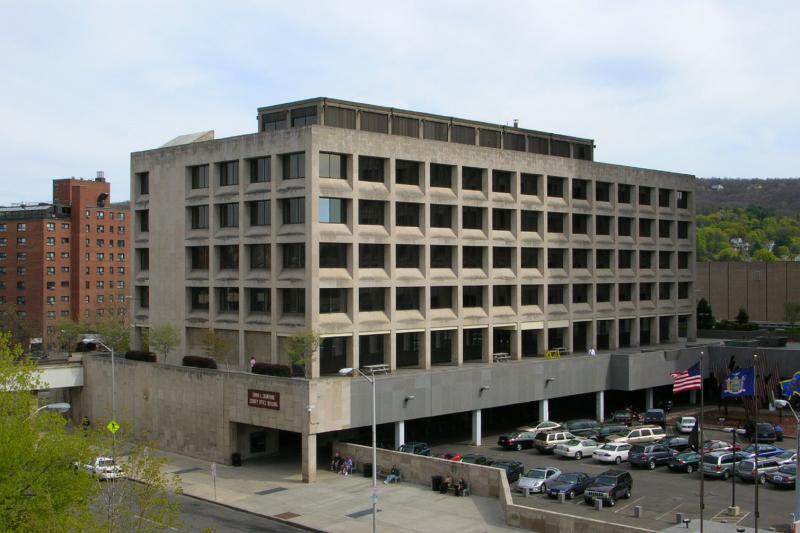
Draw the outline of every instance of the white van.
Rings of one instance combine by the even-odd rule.
[[[659,426],[640,426],[631,428],[627,431],[616,435],[610,436],[606,439],[606,442],[619,443],[629,443],[633,444],[654,442],[665,437],[665,430]]]

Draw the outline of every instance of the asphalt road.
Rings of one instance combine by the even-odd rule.
[[[238,511],[209,502],[185,496],[175,496],[181,506],[181,517],[188,531],[202,531],[210,527],[215,533],[267,532],[284,533],[293,533],[307,530],[302,529],[244,512]]]
[[[515,495],[514,500],[519,504],[603,520],[660,529],[674,523],[676,513],[683,512],[686,518],[700,519],[700,482],[699,473],[688,474],[673,472],[665,466],[658,467],[653,471],[633,467],[623,462],[620,468],[630,471],[633,478],[633,494],[631,500],[620,500],[615,507],[597,511],[590,505],[586,505],[581,497],[563,504],[546,496],[534,495],[527,498]],[[507,451],[497,446],[498,433],[483,436],[483,445],[479,447],[457,443],[432,446],[433,454],[442,452],[479,453],[498,459],[512,459],[524,463],[527,469],[536,466],[555,466],[563,471],[581,471],[595,476],[615,465],[599,464],[589,457],[578,461],[548,454],[544,456],[535,450]],[[754,508],[755,485],[736,479],[736,504],[743,510],[738,518],[727,517],[724,512],[731,503],[731,482],[707,477],[704,484],[705,519],[737,524],[747,527],[755,526]],[[758,529],[773,527],[778,531],[784,531],[794,507],[794,491],[777,489],[767,484],[758,487],[759,514]],[[722,432],[705,430],[705,439],[728,440],[729,435]],[[782,443],[776,443],[779,447],[794,449],[795,439],[786,438]],[[632,518],[634,506],[642,506],[641,519]]]

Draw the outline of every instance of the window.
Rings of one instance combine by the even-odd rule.
[[[26,275],[26,271],[27,271],[26,267],[17,267],[16,272],[18,276],[22,276]]]
[[[7,245],[7,238],[0,238],[0,247],[6,247]]]
[[[481,269],[484,267],[483,260],[484,252],[485,248],[477,246],[464,246],[462,249],[462,268],[476,268]]]
[[[590,249],[573,249],[572,254],[572,267],[578,269],[588,269],[590,265]]]
[[[27,224],[25,223],[17,223],[17,232],[23,232],[27,231]]]
[[[27,253],[25,252],[17,252],[16,257],[17,261],[26,261],[27,257]]]
[[[419,268],[420,260],[420,250],[421,246],[417,245],[397,244],[395,250],[396,268]]]
[[[17,296],[16,301],[17,305],[25,305],[26,301],[26,300],[25,296]]]
[[[639,237],[652,237],[652,219],[640,218],[639,221]]]
[[[385,159],[365,156],[359,156],[359,180],[362,181],[384,183],[384,167]]]
[[[56,227],[56,224],[51,222],[48,222],[46,225],[47,231],[55,231]]]
[[[685,270],[689,269],[690,258],[691,256],[691,252],[681,251],[678,254],[678,269]]]
[[[431,287],[430,291],[430,308],[435,309],[452,308],[452,287],[443,287]]]
[[[671,203],[672,191],[668,189],[658,188],[658,197],[659,207],[663,208],[667,208],[671,207]]]
[[[396,225],[406,227],[420,227],[420,204],[416,203],[398,202],[395,204],[396,216]]]
[[[512,286],[508,285],[495,285],[492,290],[492,305],[496,307],[512,306],[512,295],[513,293]]]
[[[347,200],[336,198],[323,198],[325,197],[319,199],[320,222],[322,223],[347,224]]]
[[[618,250],[618,268],[623,269],[631,269],[633,260],[633,250]]]
[[[678,282],[678,298],[683,300],[689,298],[690,288],[690,282]]]
[[[500,148],[500,132],[492,130],[479,129],[479,145],[485,147]]]
[[[596,285],[596,299],[598,303],[610,303],[612,299],[612,293],[614,285],[609,283],[600,283]]]
[[[347,156],[342,154],[328,153],[321,152],[319,155],[319,176],[324,178],[343,179],[347,179]]]
[[[395,165],[395,182],[398,184],[415,185],[419,185],[419,173],[420,163],[415,161],[400,160],[396,160]]]
[[[249,257],[250,269],[257,270],[270,270],[270,244],[251,244],[247,246]]]
[[[291,110],[291,127],[300,127],[308,125],[317,124],[317,106],[310,106]]]
[[[617,232],[618,236],[625,236],[629,237],[633,235],[632,231],[633,223],[634,219],[630,217],[618,217],[617,222]]]
[[[492,229],[495,231],[511,231],[513,222],[513,210],[509,209],[504,209],[492,208]]]
[[[208,182],[209,165],[200,165],[189,167],[191,180],[191,189],[203,189],[208,188],[209,183]]]
[[[239,226],[239,203],[226,203],[224,204],[218,204],[219,224],[219,228],[234,228]]]
[[[239,292],[238,288],[219,288],[217,289],[219,312],[222,313],[237,313],[239,309]]]
[[[512,176],[511,172],[499,170],[493,170],[492,177],[492,192],[499,193],[511,193]]]
[[[209,264],[209,250],[208,246],[195,246],[189,247],[190,265],[190,270],[208,270]]]
[[[396,310],[418,310],[420,307],[420,295],[421,289],[418,287],[398,287],[396,290]]]
[[[572,215],[572,235],[587,235],[589,232],[590,219],[590,215],[576,213]]]
[[[430,245],[430,268],[445,268],[452,269],[452,246],[436,245]]]
[[[286,111],[280,111],[276,112],[263,114],[262,125],[262,131],[266,132],[270,131],[274,131],[286,128],[287,124],[287,115]]]
[[[689,239],[689,231],[690,223],[686,221],[678,221],[677,228],[677,235],[678,239]]]
[[[138,256],[139,269],[142,271],[146,271],[149,270],[149,248],[140,248],[135,250]]]
[[[452,228],[452,206],[432,203],[430,206],[430,226],[437,228]]]
[[[360,130],[381,133],[388,133],[388,115],[380,113],[361,111],[360,116]]]
[[[547,233],[564,233],[565,221],[566,216],[564,213],[552,212],[547,212]]]
[[[612,250],[606,249],[596,249],[595,254],[595,264],[597,269],[611,269]]]
[[[654,252],[650,251],[643,250],[639,252],[639,269],[652,269],[652,258]]]
[[[661,282],[657,285],[659,285],[659,300],[670,300],[672,297],[672,283],[666,282]]]
[[[284,269],[305,269],[305,243],[285,243],[281,245],[283,259],[282,264]]]
[[[385,265],[385,245],[381,244],[359,244],[359,268],[379,268],[383,269]]]
[[[472,229],[483,230],[483,208],[464,206],[462,209],[462,229]]]
[[[483,307],[483,297],[484,287],[480,286],[465,286],[462,290],[462,304],[464,308],[468,308]]]
[[[457,125],[453,125],[451,130],[452,138],[452,142],[471,145],[476,145],[475,139],[476,135],[475,128],[467,126]]]
[[[348,261],[347,256],[348,245],[341,243],[320,243],[319,248],[319,268],[347,268]]]
[[[672,226],[672,221],[668,220],[659,220],[658,222],[659,234],[659,238],[667,239],[671,238]]]
[[[590,288],[590,284],[573,284],[572,289],[572,303],[589,303]]]
[[[253,314],[267,314],[270,310],[270,294],[269,289],[265,288],[247,288],[249,312]]]
[[[689,191],[677,191],[677,209],[689,209]]]
[[[452,180],[453,166],[444,164],[430,163],[430,187],[447,188],[452,188]]]
[[[617,195],[617,199],[618,203],[623,204],[632,204],[632,192],[633,186],[625,184],[618,184],[617,187],[618,194]]]
[[[557,285],[548,285],[547,290],[547,305],[564,305],[565,303],[566,285],[559,284]]]
[[[521,305],[525,306],[532,305],[539,305],[539,298],[540,286],[536,285],[521,285]]]
[[[220,269],[231,269],[235,270],[238,269],[239,263],[239,249],[238,245],[224,245],[217,247],[219,266]]]
[[[595,218],[595,234],[599,236],[610,236],[611,232],[612,216],[597,215]]]
[[[145,225],[148,229],[146,230],[143,229],[142,231],[149,231],[149,213],[148,211],[142,211],[142,213],[146,213],[145,214],[144,218],[147,219]],[[104,233],[105,227],[104,225],[98,225],[96,228],[97,233]]]
[[[639,205],[647,206],[651,205],[652,187],[639,186],[639,196],[638,194],[639,201]]]
[[[149,210],[137,210],[136,213],[138,220],[139,231],[144,233],[149,231]],[[99,233],[102,226],[97,227]]]
[[[483,169],[471,167],[462,167],[462,189],[469,190],[482,191],[483,187],[482,183]]]
[[[56,274],[56,270],[55,267],[47,267],[47,271],[46,272],[48,276],[53,276]]]
[[[306,312],[306,293],[305,289],[281,289],[281,298],[283,301],[283,312],[287,314],[302,314]]]
[[[512,268],[512,247],[498,247],[496,246],[492,248],[492,267],[496,269],[499,268]]]
[[[250,168],[250,183],[263,183],[271,181],[271,157],[261,157],[259,158],[254,158],[249,160]]]
[[[358,206],[359,212],[359,224],[364,225],[384,225],[385,219],[384,213],[385,203],[386,202],[373,200],[359,200]]]
[[[521,250],[521,268],[528,268],[539,269],[539,249],[530,247],[523,247]]]
[[[392,134],[417,138],[419,137],[419,120],[411,118],[398,116],[394,116],[392,126]]]
[[[527,210],[521,210],[521,220],[520,222],[522,231],[538,232],[538,228],[539,212],[535,211]]]
[[[423,137],[426,139],[437,140],[446,142],[448,139],[448,124],[434,121],[424,120],[423,123]]]
[[[270,200],[249,201],[250,226],[266,226],[271,225],[271,204]]]
[[[140,308],[145,309],[149,308],[149,287],[145,286],[137,286],[136,291],[138,298],[137,298]]]
[[[378,288],[359,288],[359,312],[385,311],[385,288],[380,287]]]
[[[25,282],[23,281],[17,281],[16,284],[16,289],[19,290],[25,290]]]
[[[282,157],[283,173],[282,175],[284,180],[291,179],[299,179],[305,177],[305,152],[299,152],[297,153],[285,154],[280,157]]]
[[[323,314],[326,313],[347,313],[347,289],[331,289],[321,288],[319,292],[319,312]]]
[[[570,153],[571,151],[569,142],[557,140],[551,140],[551,155],[563,157],[570,157]]]
[[[0,232],[6,232],[7,230],[7,224],[3,223],[4,224],[0,224]],[[49,230],[49,226],[48,224],[48,228]]]
[[[27,238],[25,237],[18,237],[16,240],[17,247],[18,246],[26,246],[27,244]]]
[[[652,300],[653,292],[653,283],[639,283],[639,301],[648,301]]]
[[[565,178],[553,176],[547,176],[547,196],[553,198],[564,198]]]
[[[613,189],[613,184],[608,182],[597,181],[595,184],[595,200],[598,202],[610,202],[612,187]]]
[[[547,267],[550,269],[561,269],[565,268],[566,261],[565,260],[565,249],[553,248],[549,248],[547,251]]]
[[[589,184],[587,180],[579,179],[572,179],[572,199],[577,200],[588,200],[589,194]]]
[[[209,308],[209,289],[205,287],[190,287],[190,305],[192,311],[207,311]]]
[[[356,114],[355,110],[337,107],[328,105],[325,109],[325,124],[331,126],[350,129],[355,129],[356,123]]]
[[[284,225],[293,224],[303,224],[305,216],[304,211],[304,205],[305,199],[301,197],[281,200],[282,210],[282,222]]]

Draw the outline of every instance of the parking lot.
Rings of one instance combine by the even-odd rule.
[[[683,513],[686,518],[697,520],[700,515],[700,478],[697,472],[690,474],[674,472],[662,465],[652,471],[633,467],[626,462],[618,467],[630,471],[633,479],[633,493],[631,498],[618,501],[615,507],[597,511],[580,497],[562,503],[541,494],[525,497],[515,492],[514,499],[517,504],[654,529],[662,529],[675,523],[676,513]],[[543,455],[532,449],[518,451],[504,450],[497,445],[499,434],[483,435],[483,446],[473,446],[464,441],[431,446],[433,454],[446,452],[477,453],[494,458],[521,461],[527,469],[538,466],[554,466],[563,471],[579,471],[595,476],[614,466],[599,463],[588,457],[579,461],[548,454]],[[751,527],[755,525],[754,507],[755,495],[754,484],[736,480],[736,503],[742,511],[736,519],[725,514],[731,504],[731,481],[707,477],[705,481],[705,519]],[[759,515],[758,528],[775,527],[777,531],[786,531],[794,508],[794,491],[777,489],[768,484],[758,486]],[[705,430],[705,439],[728,440],[729,435],[720,431]],[[795,439],[786,438],[782,443],[776,443],[779,447],[794,449]],[[641,506],[640,518],[632,517],[636,506]]]

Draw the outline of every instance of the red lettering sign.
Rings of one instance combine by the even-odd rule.
[[[248,406],[268,409],[279,410],[280,408],[280,393],[274,392],[251,389],[248,389]]]

